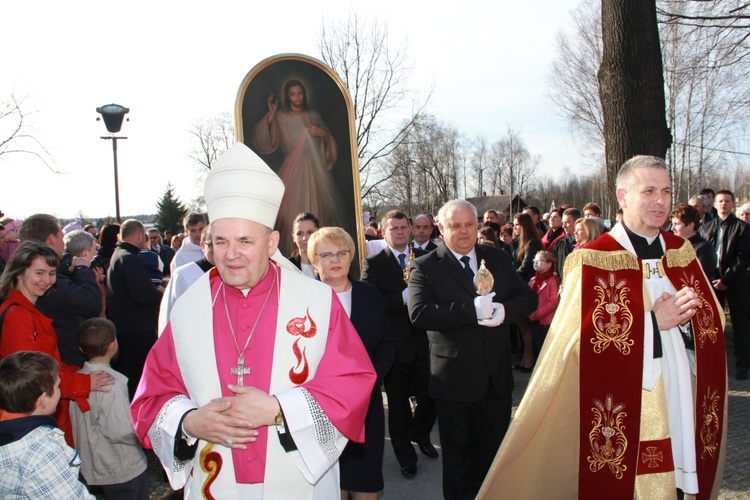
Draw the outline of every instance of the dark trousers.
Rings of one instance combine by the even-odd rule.
[[[436,416],[435,402],[427,396],[428,367],[416,361],[412,363],[394,363],[391,369],[384,379],[384,386],[388,399],[388,418],[389,434],[395,455],[401,467],[416,465],[418,457],[411,442],[424,443],[430,442],[430,433],[435,422]],[[412,394],[416,396],[417,405],[413,415],[409,399]]]
[[[118,332],[117,337],[119,348],[118,361],[112,366],[118,371],[128,377],[128,390],[131,401],[141,377],[146,358],[157,338],[156,331],[133,332]]]
[[[443,497],[448,500],[471,499],[475,498],[498,450],[510,422],[512,399],[512,395],[500,396],[490,381],[486,396],[476,403],[462,403],[436,399],[438,421],[443,463]]]
[[[107,500],[149,500],[148,469],[132,480],[123,483],[112,485],[103,485],[102,489]]]
[[[720,303],[728,305],[731,317],[732,327],[734,338],[734,347],[736,362],[736,368],[747,370],[750,368],[750,311],[748,311],[748,300],[750,299],[749,282],[746,276],[742,276],[740,280],[724,291],[714,290]]]

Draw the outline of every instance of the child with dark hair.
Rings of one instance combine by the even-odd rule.
[[[0,363],[0,464],[0,498],[94,498],[78,479],[81,462],[76,451],[66,444],[64,434],[58,427],[53,416],[61,395],[58,363],[49,355],[34,351],[19,351],[5,357]]]
[[[77,334],[79,348],[88,361],[79,372],[86,373],[97,370],[104,370],[116,378],[110,392],[93,393],[89,400],[91,410],[84,414],[75,403],[69,407],[75,441],[81,454],[82,474],[89,486],[101,486],[106,498],[148,499],[149,495],[146,458],[140,442],[136,436],[130,419],[127,377],[111,368],[109,364],[118,351],[115,325],[106,318],[90,318],[79,326]]]

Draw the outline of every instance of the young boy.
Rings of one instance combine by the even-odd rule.
[[[130,418],[127,377],[109,367],[118,350],[115,325],[105,318],[90,318],[80,325],[77,332],[78,346],[88,361],[78,373],[90,373],[97,370],[103,370],[115,377],[115,383],[109,392],[92,392],[88,400],[91,407],[90,411],[82,413],[76,404],[71,404],[70,411],[74,437],[80,452],[82,465],[81,471],[87,483],[92,486],[101,486],[106,498],[149,499],[147,471],[147,461],[140,442],[134,432]]]
[[[0,363],[0,465],[0,498],[76,498],[95,499],[78,479],[81,462],[77,452],[66,444],[63,432],[58,428],[52,415],[55,411],[60,398],[60,383],[58,363],[49,355],[32,351],[19,351],[4,358]]]

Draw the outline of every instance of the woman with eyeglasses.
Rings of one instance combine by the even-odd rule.
[[[371,284],[352,279],[349,274],[355,251],[353,239],[343,229],[336,227],[322,227],[313,234],[307,244],[307,255],[320,280],[333,288],[351,321],[363,341],[378,377],[372,393],[365,423],[365,442],[361,444],[349,442],[340,457],[340,479],[342,498],[348,498],[376,500],[379,492],[384,486],[382,471],[385,437],[385,423],[381,387],[383,378],[390,368],[395,357],[396,337],[388,321],[386,310],[378,289]]]

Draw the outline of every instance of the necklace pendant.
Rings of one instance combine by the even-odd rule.
[[[243,386],[243,379],[244,375],[249,375],[251,372],[251,367],[244,367],[244,356],[240,355],[237,359],[237,368],[231,368],[231,374],[237,376],[237,385]]]

